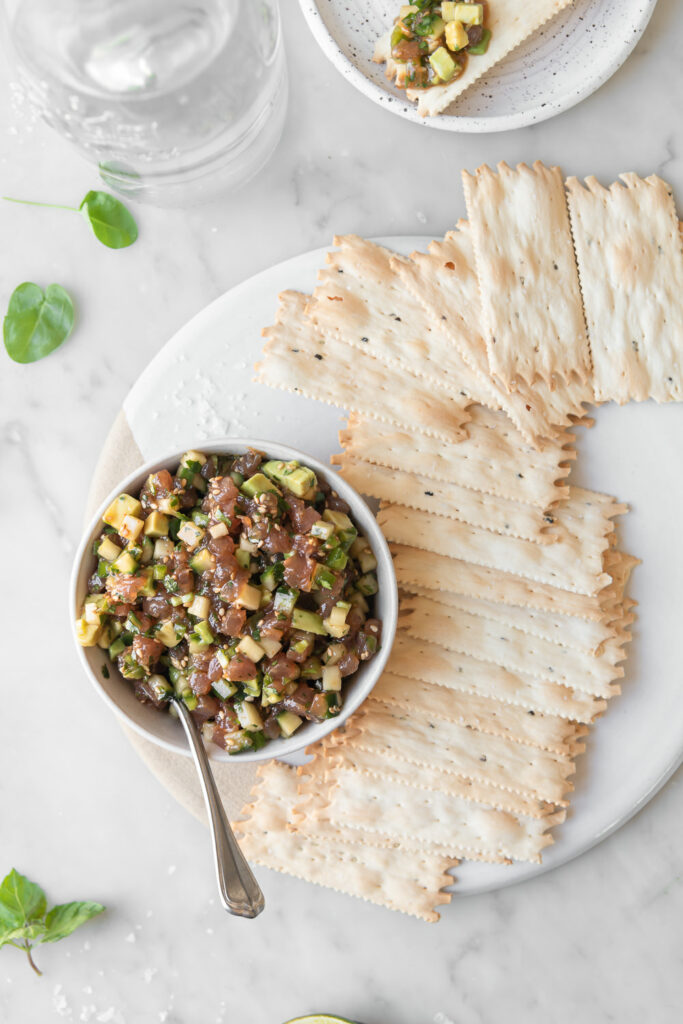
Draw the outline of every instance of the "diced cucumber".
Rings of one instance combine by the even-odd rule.
[[[213,571],[215,567],[215,560],[214,556],[207,548],[203,548],[194,555],[190,560],[189,565],[195,572],[200,573],[207,571]]]
[[[339,667],[336,665],[328,665],[324,666],[322,676],[323,691],[332,691],[337,692],[341,690],[342,686],[342,677]]]
[[[153,557],[155,561],[162,561],[172,556],[174,552],[174,546],[171,540],[164,538],[160,538],[156,540],[154,547]]]
[[[246,701],[235,701],[234,708],[241,727],[247,731],[260,731],[263,727],[263,721],[258,709],[254,703]]]
[[[478,43],[471,44],[468,49],[468,53],[475,55],[482,55],[487,52],[491,37],[491,30],[485,28],[483,31],[482,36]]]
[[[282,698],[283,694],[275,687],[271,678],[266,674],[263,679],[261,698],[261,706],[264,707],[278,703]]]
[[[138,567],[137,561],[129,551],[124,551],[112,564],[111,568],[116,572],[126,574],[134,574]]]
[[[169,531],[170,521],[168,516],[157,510],[153,510],[149,515],[145,521],[144,528],[145,535],[154,539],[167,536]]]
[[[348,556],[341,545],[332,550],[326,557],[326,565],[333,570],[341,571],[345,568],[348,562]]]
[[[191,519],[196,525],[202,528],[207,528],[209,525],[209,516],[199,508],[195,507],[191,513]]]
[[[312,536],[325,541],[334,533],[334,524],[320,519],[313,524],[310,531],[311,536]]]
[[[146,682],[147,686],[151,689],[154,695],[157,700],[166,700],[170,699],[174,692],[169,680],[160,674],[152,674]]]
[[[327,632],[323,624],[323,620],[319,614],[304,609],[294,608],[292,615],[292,627],[303,630],[318,635],[325,635]]]
[[[271,658],[275,656],[282,648],[282,644],[276,640],[270,637],[261,637],[259,643],[265,652],[266,657]]]
[[[329,568],[321,563],[316,563],[312,576],[312,589],[317,590],[323,589],[328,590],[334,587],[337,578],[335,573]]]
[[[251,562],[251,556],[250,552],[242,548],[238,548],[235,552],[235,558],[240,566],[245,569],[249,569]]]
[[[214,638],[208,623],[207,621],[203,620],[196,624],[194,632],[202,643],[208,645],[214,643]]]
[[[260,580],[262,584],[268,591],[273,592],[281,581],[283,574],[283,562],[276,562],[268,567],[260,576]]]
[[[351,607],[350,603],[345,601],[339,601],[332,609],[328,617],[322,621],[327,632],[333,637],[340,638],[348,634],[350,628],[346,623],[346,619]]]
[[[178,530],[178,538],[191,550],[197,548],[203,539],[205,531],[190,520],[186,520]]]
[[[229,531],[227,525],[223,522],[219,522],[209,528],[209,533],[213,539],[218,539],[227,535]]]
[[[282,735],[286,738],[290,737],[303,723],[303,719],[292,712],[286,711],[276,716]]]
[[[306,662],[302,664],[301,671],[301,678],[308,679],[320,679],[322,676],[323,665],[319,658],[314,656],[309,658]]]
[[[98,556],[108,562],[113,562],[121,555],[122,550],[118,545],[114,543],[110,536],[106,536],[97,549]]]
[[[102,517],[104,522],[113,527],[118,533],[123,523],[125,517],[129,515],[138,516],[142,510],[141,503],[135,498],[123,492],[111,503],[105,511]]]
[[[176,632],[174,624],[171,620],[166,620],[158,626],[154,638],[162,642],[166,648],[173,648],[179,643],[181,638]]]
[[[219,699],[227,700],[239,691],[236,684],[226,679],[221,679],[212,683],[212,690]]]
[[[346,648],[341,644],[330,644],[327,648],[323,656],[325,665],[335,665],[340,661],[346,652]]]
[[[245,697],[257,697],[261,695],[261,681],[259,677],[255,677],[251,679],[243,681],[241,684],[243,691]]]
[[[171,494],[159,501],[159,511],[166,515],[166,516],[176,518],[181,516],[180,507],[180,501],[177,494]],[[172,530],[172,519],[169,523],[169,530]]]
[[[113,641],[108,650],[109,657],[113,660],[125,649],[125,643],[121,637],[119,637]]]
[[[274,611],[279,615],[290,616],[293,611],[300,593],[297,589],[288,587],[279,587],[275,593],[273,600]]]
[[[356,583],[356,588],[363,596],[371,596],[377,593],[378,589],[378,585],[376,575],[373,573],[367,573],[358,579]]]

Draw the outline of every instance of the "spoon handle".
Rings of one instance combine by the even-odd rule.
[[[223,906],[232,914],[247,918],[254,918],[261,913],[265,905],[264,896],[236,841],[217,789],[206,750],[194,719],[182,700],[175,700],[175,705],[186,734],[198,772],[208,814],[210,827],[214,844],[214,859],[219,891]]]

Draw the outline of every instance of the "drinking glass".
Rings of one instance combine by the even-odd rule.
[[[204,200],[248,181],[271,157],[282,133],[287,103],[287,78],[277,0],[5,0],[5,32],[9,39],[19,85],[43,119],[98,165],[102,179],[118,192],[160,205],[183,205]]]

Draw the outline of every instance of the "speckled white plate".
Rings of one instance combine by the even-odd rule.
[[[559,866],[590,848],[623,824],[652,797],[680,763],[683,752],[683,688],[680,684],[683,653],[680,612],[683,589],[683,531],[674,527],[671,510],[683,508],[683,474],[670,470],[683,464],[683,406],[647,403],[597,408],[595,429],[582,432],[572,482],[613,494],[633,506],[619,527],[621,547],[644,560],[635,572],[629,594],[640,603],[621,696],[613,701],[606,715],[592,728],[586,753],[578,760],[576,788],[566,822],[555,830],[556,843],[544,852],[543,866],[521,864],[506,866],[464,863],[457,871],[456,895],[497,889]],[[201,312],[169,341],[138,380],[124,402],[125,416],[145,460],[200,439],[232,434],[271,438],[307,451],[325,463],[338,447],[337,433],[344,419],[340,411],[324,404],[252,383],[253,365],[262,351],[261,327],[273,321],[279,292],[287,288],[311,291],[327,250],[319,249],[281,263],[232,289]],[[379,242],[406,255],[415,249],[427,249],[428,237],[378,238]]]
[[[572,6],[552,20],[464,93],[453,108],[457,113],[425,119],[418,115],[414,104],[407,102],[403,91],[393,88],[384,75],[384,67],[371,61],[376,40],[394,20],[401,0],[299,0],[308,24],[326,56],[349,82],[379,105],[411,121],[444,130],[462,132],[495,132],[518,128],[550,118],[588,97],[613,75],[629,56],[647,26],[657,0],[576,0]]]

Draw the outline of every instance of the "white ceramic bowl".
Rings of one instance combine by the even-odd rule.
[[[87,590],[87,581],[96,567],[91,545],[101,530],[101,517],[108,504],[121,492],[138,493],[150,473],[164,469],[175,470],[184,451],[193,447],[208,454],[228,453],[241,454],[253,447],[265,452],[271,457],[286,460],[295,459],[310,467],[350,505],[352,518],[369,540],[377,560],[378,592],[375,599],[375,614],[383,623],[381,650],[373,659],[362,664],[356,674],[344,683],[344,701],[340,715],[320,723],[306,722],[291,738],[272,740],[259,751],[231,755],[214,744],[206,744],[210,755],[216,761],[252,762],[287,756],[326,736],[344,722],[364,701],[384,669],[395,635],[398,607],[397,588],[390,551],[371,510],[358,493],[332,470],[304,452],[267,440],[224,437],[188,446],[163,458],[148,462],[120,482],[102,504],[87,527],[76,554],[70,586],[70,611],[73,621],[78,616]],[[123,678],[108,657],[107,652],[97,647],[83,648],[76,642],[81,662],[93,685],[113,711],[142,736],[172,752],[189,756],[189,751],[179,722],[169,714],[140,703],[135,697],[132,684]],[[106,664],[110,677],[105,679],[102,670]]]

